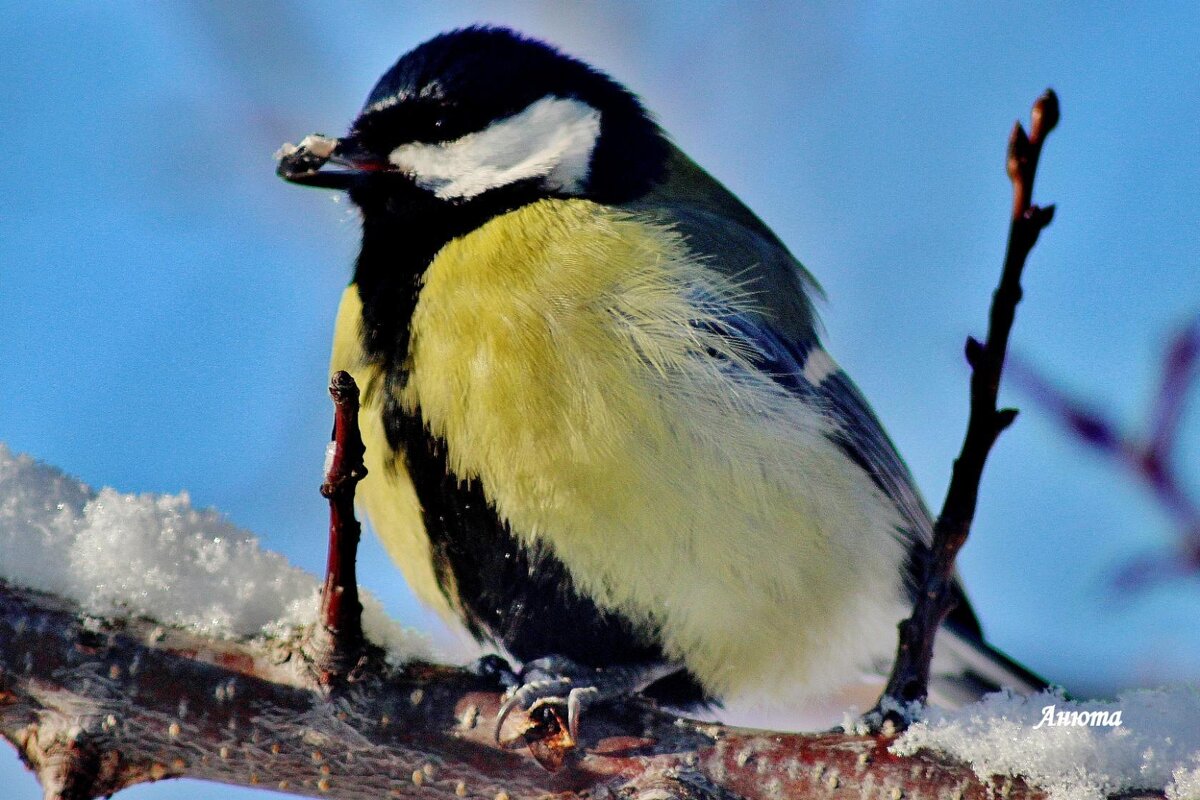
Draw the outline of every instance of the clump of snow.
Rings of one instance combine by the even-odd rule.
[[[1198,800],[1200,791],[1200,692],[1188,686],[1151,690],[1135,690],[1120,694],[1115,701],[1067,701],[1060,691],[1049,691],[1028,697],[1005,692],[990,695],[977,704],[956,710],[927,709],[924,720],[910,727],[890,748],[897,755],[910,755],[922,749],[941,751],[967,763],[981,779],[997,776],[1020,777],[1046,790],[1052,800],[1098,800],[1125,790],[1166,790],[1170,800]]]
[[[15,585],[53,593],[78,602],[85,612],[99,616],[145,616],[161,623],[190,628],[208,635],[231,637],[277,635],[315,621],[321,580],[289,563],[283,555],[262,548],[255,536],[234,526],[215,511],[193,509],[187,495],[123,494],[107,487],[98,491],[26,455],[15,455],[0,442],[0,578]],[[428,645],[421,635],[403,628],[388,618],[377,600],[363,592],[364,629],[371,640],[387,649],[396,660],[428,656]]]
[[[1200,766],[1193,768],[1181,768],[1174,770],[1172,783],[1167,786],[1166,793],[1168,800],[1197,800],[1200,796]],[[1194,762],[1200,763],[1200,758],[1195,758]]]

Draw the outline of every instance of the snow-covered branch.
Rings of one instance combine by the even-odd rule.
[[[346,800],[393,797],[520,798],[614,794],[642,798],[921,797],[983,798],[998,788],[1010,798],[1041,797],[1018,780],[980,781],[968,767],[927,754],[904,758],[889,753],[887,738],[841,734],[779,734],[685,721],[637,702],[590,712],[581,745],[561,768],[549,772],[525,746],[510,750],[494,743],[492,725],[501,696],[489,680],[466,671],[414,662],[362,678],[350,690],[332,695],[322,689],[294,650],[297,641],[234,642],[134,619],[103,621],[60,599],[0,584],[0,730],[41,778],[49,797],[92,798],[141,782],[181,776]]]

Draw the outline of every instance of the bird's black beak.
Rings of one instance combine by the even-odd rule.
[[[336,139],[317,134],[312,134],[304,138],[299,145],[286,144],[275,154],[278,160],[277,175],[290,182],[311,187],[341,190],[348,190],[360,185],[366,177],[383,172],[396,170],[394,166],[364,151],[352,137]],[[335,165],[341,169],[326,169],[329,164]]]

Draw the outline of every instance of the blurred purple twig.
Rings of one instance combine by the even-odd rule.
[[[1200,373],[1200,315],[1173,336],[1164,357],[1159,389],[1149,409],[1142,434],[1127,432],[1112,418],[1088,403],[1067,393],[1026,362],[1014,358],[1009,366],[1012,379],[1075,437],[1107,457],[1149,490],[1162,507],[1178,525],[1180,532],[1178,557],[1170,560],[1164,557],[1141,558],[1122,569],[1115,580],[1119,587],[1138,588],[1155,579],[1177,574],[1194,574],[1200,570],[1200,500],[1190,494],[1183,480],[1177,457],[1180,422],[1192,387]]]

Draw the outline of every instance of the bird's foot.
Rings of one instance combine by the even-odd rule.
[[[680,670],[681,666],[670,664],[652,664],[624,665],[595,668],[578,664],[565,657],[553,655],[534,660],[525,664],[519,674],[519,682],[508,690],[497,715],[495,734],[497,742],[501,742],[501,732],[507,718],[515,711],[520,711],[534,721],[553,715],[561,720],[565,711],[566,731],[572,743],[577,740],[581,716],[586,709],[594,704],[622,699]],[[513,738],[523,738],[524,733]]]

